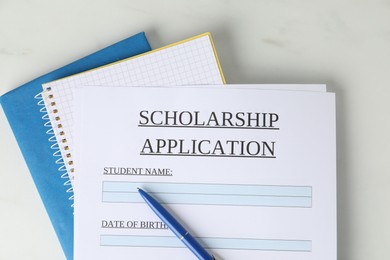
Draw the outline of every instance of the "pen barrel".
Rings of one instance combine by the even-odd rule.
[[[199,259],[204,260],[214,260],[214,257],[207,252],[189,233],[166,209],[158,202],[151,196],[146,192],[139,188],[138,191],[145,201],[156,214],[169,228]]]
[[[206,260],[214,260],[214,257],[207,252],[204,248],[204,247],[200,245],[198,241],[188,233],[186,235],[182,237],[181,241],[199,258],[197,259]]]

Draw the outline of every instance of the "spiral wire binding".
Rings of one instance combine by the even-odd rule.
[[[67,170],[66,165],[62,156],[60,147],[57,141],[55,134],[49,115],[47,108],[45,105],[45,101],[41,93],[39,93],[33,97],[38,100],[37,105],[41,107],[39,111],[43,114],[41,118],[45,121],[44,126],[49,129],[45,132],[50,136],[47,140],[51,143],[50,149],[54,150],[53,157],[56,158],[56,163],[58,166],[58,170],[61,174],[60,178],[64,180],[63,185],[67,187],[66,192],[70,195],[68,199],[72,201],[71,207],[74,208],[74,196],[72,184]],[[55,102],[50,102],[49,105],[52,113],[56,115],[58,111],[55,106]],[[48,98],[51,99],[53,98],[53,95],[49,93],[51,89],[47,87],[46,91],[48,91]],[[57,122],[61,119],[57,116],[53,117]],[[60,142],[66,143],[66,139],[64,137]],[[73,161],[69,160],[68,163],[73,166]],[[64,132],[60,130],[60,135],[63,136]],[[70,154],[65,155],[69,158],[71,157]],[[73,172],[75,168],[71,168],[70,171]],[[61,128],[61,124],[58,124],[57,127]],[[64,149],[66,150],[68,149],[65,144]]]

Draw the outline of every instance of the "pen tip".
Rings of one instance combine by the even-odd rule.
[[[140,190],[139,186],[138,188],[137,186],[137,190]]]

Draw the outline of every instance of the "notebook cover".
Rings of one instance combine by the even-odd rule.
[[[92,54],[63,67],[51,72],[25,84],[9,92],[0,97],[0,102],[18,143],[53,226],[55,230],[67,259],[73,259],[73,192],[57,144],[40,94],[42,91],[42,84],[48,82],[126,58],[146,52],[151,50],[150,46],[143,32],[142,32]]]

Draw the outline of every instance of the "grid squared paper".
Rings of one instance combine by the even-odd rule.
[[[132,58],[106,66],[52,82],[43,85],[45,95],[45,104],[48,109],[50,120],[53,126],[59,147],[71,181],[73,181],[74,175],[75,163],[71,157],[73,145],[73,98],[72,89],[78,86],[98,85],[103,86],[169,86],[192,85],[213,85],[224,84],[224,80],[214,48],[209,34],[203,34],[185,41]],[[61,131],[64,135],[59,135]]]

